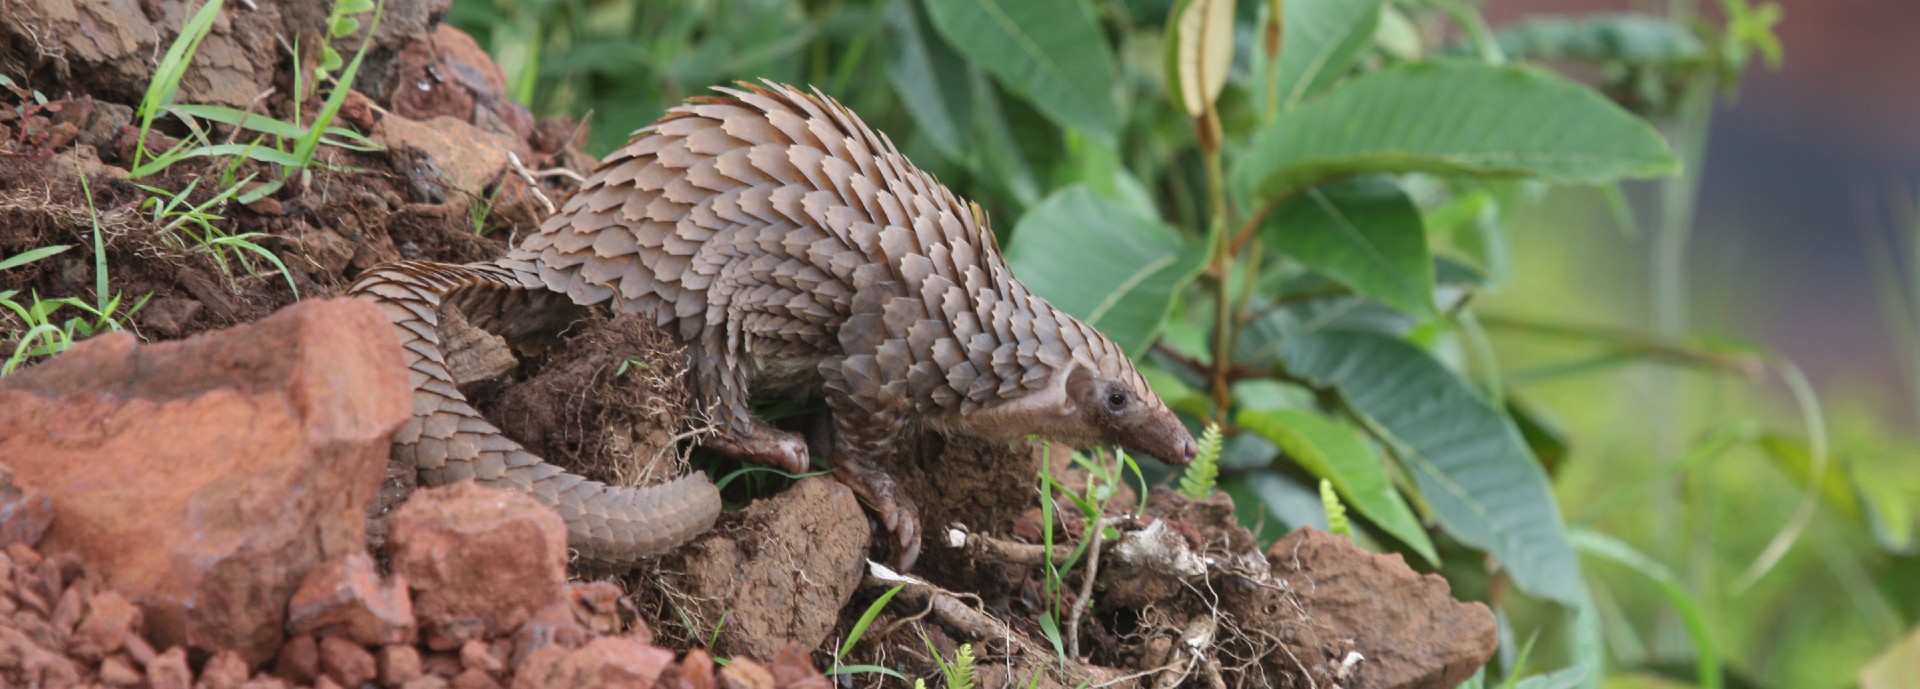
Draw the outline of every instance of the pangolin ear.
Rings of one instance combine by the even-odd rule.
[[[1097,380],[1093,372],[1089,367],[1075,363],[1070,370],[1066,385],[1067,401],[1076,408],[1085,401],[1095,397]]]

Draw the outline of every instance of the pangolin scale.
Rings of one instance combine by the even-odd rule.
[[[1035,434],[1078,445],[1115,444],[1177,463],[1193,457],[1195,441],[1110,340],[1031,293],[1009,270],[979,208],[958,198],[843,106],[818,92],[770,83],[717,89],[723,96],[693,98],[647,127],[605,161],[542,227],[501,260],[463,266],[410,262],[377,266],[351,289],[381,302],[401,335],[415,383],[415,417],[394,436],[395,460],[414,462],[428,485],[469,478],[532,493],[560,511],[583,560],[617,567],[672,547],[709,527],[719,510],[718,494],[700,474],[642,489],[613,488],[566,473],[528,453],[479,416],[460,396],[439,346],[439,308],[457,306],[472,324],[513,340],[547,326],[555,306],[608,304],[619,311],[649,315],[687,345],[694,392],[710,406],[719,433],[702,441],[722,453],[794,471],[806,469],[809,449],[800,436],[771,427],[748,409],[749,394],[824,394],[832,420],[829,446],[812,449],[881,514],[910,566],[919,543],[916,519],[878,463],[913,425],[1015,443]]]

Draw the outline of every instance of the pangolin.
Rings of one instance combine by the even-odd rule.
[[[749,395],[823,395],[832,420],[825,447],[812,448],[877,512],[897,539],[901,564],[910,567],[920,547],[916,516],[881,465],[903,433],[915,427],[1015,443],[1036,435],[1080,446],[1116,445],[1179,464],[1194,457],[1196,442],[1113,342],[1031,292],[1009,270],[983,214],[905,159],[891,142],[826,95],[770,82],[715,88],[722,95],[691,98],[642,130],[603,162],[557,212],[501,260],[463,266],[410,262],[378,266],[351,289],[381,301],[400,333],[415,375],[415,417],[394,436],[395,459],[414,462],[428,485],[470,478],[532,493],[557,509],[568,522],[572,544],[587,561],[620,566],[679,544],[708,527],[718,513],[718,494],[699,473],[650,489],[617,489],[562,472],[501,435],[463,400],[439,350],[439,307],[454,304],[473,324],[512,339],[546,326],[556,306],[606,304],[620,311],[650,316],[686,344],[693,390],[709,407],[718,432],[702,442],[724,454],[797,472],[809,466],[809,446],[799,435],[774,428],[749,410]]]

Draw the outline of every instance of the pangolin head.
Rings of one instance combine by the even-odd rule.
[[[1096,364],[1076,363],[1067,374],[1065,390],[1073,419],[1069,423],[1083,442],[1116,446],[1152,456],[1170,464],[1185,465],[1197,455],[1197,445],[1191,434],[1164,402],[1145,382],[1126,358],[1116,353]]]

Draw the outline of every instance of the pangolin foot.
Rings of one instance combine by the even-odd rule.
[[[756,423],[744,432],[721,432],[706,439],[704,445],[722,454],[744,461],[771,467],[796,474],[806,471],[810,464],[809,449],[803,437],[797,434],[780,430],[760,423]]]
[[[883,524],[895,538],[898,572],[909,572],[917,559],[921,545],[921,533],[917,512],[912,504],[899,494],[891,476],[857,462],[844,462],[835,468],[835,478],[851,488],[877,512]]]

